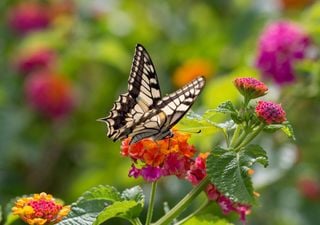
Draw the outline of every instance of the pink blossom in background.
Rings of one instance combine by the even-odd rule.
[[[23,2],[19,4],[12,7],[8,15],[8,24],[12,30],[19,34],[25,34],[32,31],[39,30],[43,29],[48,27],[50,23],[50,16],[46,6],[45,8],[45,6],[35,2]]]
[[[256,65],[261,72],[264,78],[271,78],[274,82],[281,85],[282,84],[293,82],[295,80],[294,65],[295,62],[304,58],[305,57],[307,48],[310,44],[310,39],[308,35],[304,32],[302,28],[295,24],[290,22],[284,21],[280,21],[271,24],[265,28],[260,37],[258,47],[258,55],[256,61]]]
[[[21,54],[17,57],[15,64],[19,72],[25,74],[36,71],[37,70],[48,69],[55,63],[56,59],[56,53],[51,49],[45,48],[42,48]]]
[[[56,119],[67,116],[71,111],[74,105],[74,100],[70,83],[63,77],[51,74],[48,72],[38,72],[28,77],[25,84],[25,90],[27,99],[30,104],[37,110],[45,116],[52,119]]]

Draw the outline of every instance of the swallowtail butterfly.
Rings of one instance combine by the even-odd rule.
[[[106,123],[108,130],[106,135],[114,141],[123,139],[128,137],[132,137],[130,144],[137,142],[142,139],[147,138],[151,138],[154,140],[160,140],[166,137],[172,137],[171,129],[186,113],[190,108],[201,91],[205,83],[205,79],[201,76],[195,79],[180,89],[162,98],[157,75],[151,59],[145,48],[141,45],[137,43],[128,82],[128,92],[120,95],[114,104],[108,116],[99,120]]]

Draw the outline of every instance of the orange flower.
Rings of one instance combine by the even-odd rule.
[[[281,0],[281,1],[283,8],[288,9],[301,9],[305,7],[313,2],[313,0]]]
[[[22,220],[31,225],[42,225],[53,224],[57,223],[70,212],[70,206],[64,206],[56,200],[50,195],[43,192],[39,194],[34,194],[33,197],[24,197],[17,200],[14,207],[12,209],[13,215],[19,215]]]
[[[187,61],[174,72],[173,78],[173,82],[176,86],[180,87],[186,84],[195,78],[199,76],[203,76],[207,78],[211,77],[213,72],[213,68],[212,64],[208,61],[203,59],[195,59]]]

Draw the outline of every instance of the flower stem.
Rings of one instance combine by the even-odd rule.
[[[156,222],[151,225],[166,225],[168,224],[182,212],[190,203],[191,202],[198,196],[209,182],[209,178],[207,177],[205,177],[199,184],[199,185],[193,188],[179,203],[166,214]]]
[[[262,123],[257,127],[258,128],[251,133],[251,134],[246,137],[246,139],[244,139],[242,143],[241,142],[238,146],[234,146],[238,149],[239,149],[245,146],[251,142],[260,132],[264,129],[265,125],[266,124]]]
[[[235,142],[239,136],[241,132],[241,128],[238,124],[233,134],[230,144],[230,146],[232,146],[236,143]]]
[[[134,225],[142,225],[142,224],[139,218],[135,218],[131,220],[131,223]]]
[[[211,202],[207,199],[199,208],[183,219],[177,223],[174,224],[176,225],[180,225],[187,221],[188,220],[192,217],[194,216],[207,206],[207,205]]]
[[[154,206],[155,194],[157,185],[157,181],[156,181],[152,182],[152,183],[150,196],[148,209],[147,214],[145,225],[149,225],[151,223],[153,212]]]

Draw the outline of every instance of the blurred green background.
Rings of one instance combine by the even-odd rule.
[[[125,92],[132,59],[136,43],[142,43],[151,55],[159,77],[162,93],[172,92],[197,75],[205,75],[208,79],[207,86],[194,107],[193,111],[202,112],[226,100],[239,101],[239,96],[231,83],[235,76],[249,76],[262,78],[262,72],[255,65],[259,49],[259,38],[266,25],[281,20],[291,21],[299,26],[311,40],[311,46],[303,59],[294,62],[295,80],[284,85],[264,78],[270,89],[269,98],[282,104],[295,130],[297,141],[292,143],[281,133],[261,137],[258,141],[268,152],[271,162],[268,169],[257,168],[254,180],[260,194],[259,205],[254,207],[247,224],[272,225],[314,225],[320,222],[320,156],[319,152],[320,140],[320,88],[319,44],[320,40],[320,2],[308,0],[249,0],[163,1],[143,0],[139,1],[121,0],[50,0],[46,1],[26,0],[1,0],[0,5],[0,202],[3,205],[16,196],[44,191],[71,203],[88,188],[100,184],[111,184],[122,190],[135,184],[143,184],[147,195],[150,186],[127,176],[131,161],[120,156],[120,142],[114,143],[106,137],[106,126],[95,119],[106,116],[119,94]],[[171,206],[192,188],[185,182],[166,177],[159,185],[157,217],[162,214],[162,201],[168,201]],[[222,141],[222,136],[215,132],[210,136],[196,136],[193,141],[198,150],[207,151]]]

